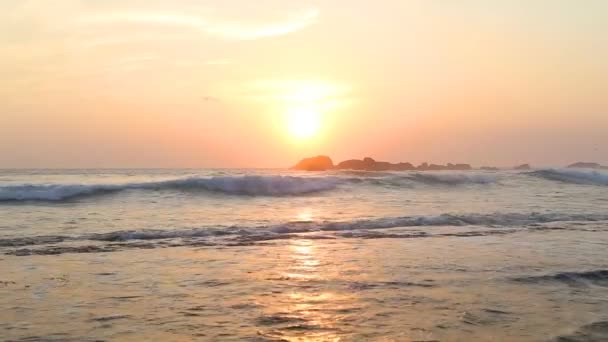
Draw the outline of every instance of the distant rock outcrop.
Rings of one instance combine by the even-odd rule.
[[[429,164],[425,162],[416,167],[416,170],[423,171],[429,171],[452,170],[470,170],[472,169],[471,165],[467,164],[456,164],[448,163],[447,165]]]
[[[472,170],[472,166],[468,164],[456,164],[448,163],[445,169],[448,170]]]
[[[367,157],[362,160],[354,159],[343,161],[336,165],[335,169],[350,170],[373,171],[408,171],[417,170],[421,171],[440,170],[472,170],[471,166],[467,164],[454,164],[440,165],[423,163],[416,167],[412,164],[408,162],[403,162],[394,164],[392,163],[380,161],[375,161],[373,158]]]
[[[595,169],[599,169],[606,168],[601,165],[597,163],[591,162],[577,162],[566,166],[569,168],[582,168]]]
[[[479,170],[490,171],[499,171],[500,169],[496,167],[483,166],[479,168],[481,169]]]
[[[298,170],[309,171],[324,171],[332,169],[334,168],[333,162],[330,157],[326,156],[315,156],[317,157],[305,158],[303,159],[290,169]]]
[[[460,171],[474,169],[468,164],[454,164],[450,163],[443,165],[423,163],[418,166],[415,166],[408,162],[393,163],[381,161],[377,161],[370,157],[366,157],[361,160],[354,159],[343,161],[334,166],[330,157],[321,155],[315,157],[305,158],[291,168],[295,170],[312,171],[323,171],[332,169],[345,170],[370,171],[426,171],[449,170],[456,170]]]
[[[531,170],[531,166],[528,164],[523,164],[519,165],[515,167],[514,166],[514,170]]]
[[[338,169],[361,170],[366,170],[371,168],[375,162],[372,158],[364,158],[364,160],[353,159],[349,160],[343,161],[336,165],[337,170]]]
[[[391,170],[400,171],[407,171],[414,170],[416,169],[414,165],[408,162],[402,162],[395,164],[391,164],[392,166]]]

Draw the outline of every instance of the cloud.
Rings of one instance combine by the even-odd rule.
[[[285,19],[274,22],[268,22],[263,24],[253,25],[242,25],[235,22],[217,22],[207,27],[204,31],[208,33],[224,37],[245,40],[252,40],[267,37],[284,35],[296,31],[300,30],[310,25],[315,22],[319,15],[319,11],[315,8],[310,8],[305,10],[290,14]]]
[[[90,14],[79,17],[78,22],[85,25],[113,25],[122,24],[148,26],[148,25],[173,27],[190,29],[223,39],[240,40],[252,40],[269,37],[285,35],[302,29],[314,23],[319,15],[319,10],[315,8],[308,8],[300,10],[289,12],[273,19],[254,22],[247,22],[243,20],[224,18],[207,14],[189,15],[178,13],[131,11],[122,11]]]

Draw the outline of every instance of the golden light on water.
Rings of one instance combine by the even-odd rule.
[[[314,214],[312,210],[308,208],[305,208],[298,212],[296,216],[298,222],[309,222],[313,221],[314,217]]]

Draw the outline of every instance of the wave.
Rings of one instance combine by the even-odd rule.
[[[452,185],[475,184],[488,184],[497,182],[497,177],[491,174],[469,173],[415,173],[409,177],[415,181],[427,184],[436,185]]]
[[[142,182],[115,184],[29,184],[0,186],[0,202],[39,201],[61,201],[113,193],[129,190],[146,190],[150,191],[167,190],[193,191],[198,190],[221,193],[231,195],[262,196],[294,196],[332,190],[343,184],[366,184],[374,186],[387,186],[410,187],[415,184],[446,186],[470,184],[486,184],[496,182],[496,177],[491,175],[456,173],[431,173],[427,174],[415,173],[400,175],[393,173],[373,173],[367,172],[356,174],[360,177],[342,177],[335,175],[329,175],[316,177],[270,175],[219,176],[211,177],[193,177],[151,182]]]
[[[131,249],[143,249],[173,247],[224,247],[257,245],[276,240],[303,239],[334,239],[427,238],[453,237],[460,238],[508,234],[528,229],[535,230],[546,226],[538,226],[543,223],[556,222],[585,222],[608,221],[608,215],[590,215],[498,213],[494,214],[471,214],[453,215],[449,214],[426,216],[394,217],[338,222],[291,222],[267,226],[256,226],[206,227],[187,229],[155,229],[127,230],[79,235],[32,236],[0,239],[0,254],[22,256],[31,255],[53,255],[67,253],[93,253],[110,252]],[[521,282],[558,281],[564,279],[582,278],[598,284],[608,282],[608,271],[601,270],[584,273],[566,273],[557,275],[514,279]],[[420,227],[424,226],[454,226],[463,227],[454,231],[409,229],[399,230],[397,228]],[[486,229],[466,228],[462,226],[482,226]]]
[[[165,189],[184,190],[202,190],[233,195],[262,196],[285,196],[306,194],[334,189],[340,183],[336,177],[304,177],[282,176],[274,176],[228,176],[204,178],[196,177],[155,182],[126,183],[122,184],[77,184],[13,185],[0,187],[0,201],[59,201],[82,197],[98,195],[128,190],[161,190]]]
[[[531,175],[549,180],[567,183],[597,185],[603,185],[608,186],[608,173],[595,170],[586,170],[547,169],[527,173]]]
[[[601,286],[608,286],[608,270],[601,269],[599,270],[595,270],[579,272],[562,272],[548,275],[532,276],[514,278],[515,281],[527,283],[535,283],[556,282],[563,283],[574,286],[585,285],[591,284]]]
[[[139,182],[115,184],[28,184],[0,186],[0,202],[55,201],[71,200],[82,197],[95,196],[131,190],[139,190],[156,191],[160,190],[203,191],[239,196],[295,196],[332,190],[343,185],[349,186],[366,185],[382,187],[393,187],[412,188],[416,186],[431,186],[438,187],[494,184],[499,182],[501,175],[473,172],[419,172],[387,173],[363,171],[344,172],[317,176],[253,175],[180,178],[162,181]],[[577,184],[608,185],[608,173],[595,170],[572,170],[549,169],[523,173],[523,174],[550,180]]]
[[[387,217],[346,221],[292,222],[263,226],[206,227],[187,229],[152,229],[116,231],[107,233],[96,233],[79,236],[46,236],[0,239],[0,247],[20,247],[30,245],[59,243],[66,241],[76,241],[81,240],[113,242],[136,240],[154,240],[184,238],[207,238],[218,239],[237,236],[245,238],[269,237],[283,235],[307,233],[322,233],[364,231],[376,230],[405,227],[458,226],[522,227],[529,226],[535,227],[539,224],[557,222],[587,222],[608,221],[608,215],[594,214],[580,214],[576,215],[553,213],[532,213],[528,214],[518,213],[496,213],[492,214],[448,214],[421,216]],[[417,232],[412,237],[426,236]]]
[[[563,342],[567,341],[574,342],[593,342],[608,341],[608,321],[598,321],[588,324],[582,326],[570,334],[566,335],[561,335],[555,338],[554,341],[559,342],[559,341]]]

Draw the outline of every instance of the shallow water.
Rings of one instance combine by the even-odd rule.
[[[122,340],[127,339],[293,341],[325,340],[336,341],[428,341],[499,340],[528,341],[603,341],[608,339],[608,190],[605,173],[593,171],[547,170],[529,172],[397,173],[335,172],[309,174],[276,170],[98,170],[40,171],[16,170],[0,172],[0,303],[0,336],[6,340]]]

